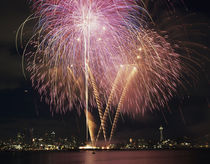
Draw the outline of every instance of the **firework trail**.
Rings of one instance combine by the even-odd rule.
[[[126,83],[123,89],[119,102],[118,106],[116,110],[116,112],[113,123],[110,136],[109,141],[110,143],[115,129],[116,127],[120,112],[122,104],[124,101],[126,94],[128,90],[128,88],[133,76],[134,76],[136,71],[137,71],[137,68],[135,67],[133,67],[131,73],[130,71],[127,80],[126,78]]]
[[[105,126],[106,128],[106,122],[110,106],[112,102],[113,97],[117,87],[117,85],[121,77],[122,73],[122,65],[120,69],[121,70],[119,70],[115,79],[113,83],[112,88],[107,101],[106,103],[106,107],[101,120],[101,124],[99,129],[98,132],[96,140],[96,143],[98,139],[102,129],[104,128],[104,135],[105,137],[104,138],[106,143],[106,131]]]
[[[98,110],[99,112],[99,116],[102,123],[103,116],[103,112],[102,108],[101,104],[102,106],[99,96],[99,94],[95,80],[92,74],[92,73],[88,67],[88,70],[90,77],[93,89],[93,90],[95,97],[97,105]],[[104,140],[106,141],[106,137],[105,128],[103,124],[102,127],[104,136]]]

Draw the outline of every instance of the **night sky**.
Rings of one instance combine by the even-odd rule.
[[[55,131],[57,136],[69,136],[73,135],[83,137],[85,133],[84,124],[84,114],[79,115],[73,111],[63,115],[56,114],[52,115],[48,106],[44,102],[40,102],[40,97],[36,91],[31,86],[29,76],[25,79],[23,75],[21,62],[22,58],[16,51],[15,38],[17,30],[21,23],[31,14],[29,2],[26,0],[7,0],[1,3],[0,16],[1,20],[0,33],[1,31],[0,40],[0,138],[14,137],[19,132],[27,131],[32,128],[34,129],[34,133],[41,134],[47,131]],[[123,116],[119,123],[115,136],[116,138],[137,137],[145,137],[159,138],[158,127],[163,124],[164,130],[164,135],[172,138],[187,136],[196,138],[205,135],[210,134],[210,120],[209,77],[209,62],[202,60],[203,65],[202,68],[198,68],[199,74],[194,86],[187,87],[187,90],[184,94],[182,91],[182,96],[174,98],[169,104],[171,110],[164,109],[161,111],[148,112],[143,116],[139,115],[134,119],[127,116]],[[198,1],[194,0],[188,0],[184,5],[188,7],[178,6],[177,8],[183,16],[183,18],[188,14],[194,13],[194,22],[198,21],[204,23],[201,28],[205,27],[207,32],[210,27],[210,15],[208,1],[202,0]],[[210,35],[206,35],[199,39],[209,48],[210,40]],[[27,37],[27,32],[30,34],[33,25],[29,24],[25,30]],[[208,52],[203,54],[209,59]],[[196,26],[198,32],[200,27]],[[20,51],[21,53],[21,47],[19,46]]]

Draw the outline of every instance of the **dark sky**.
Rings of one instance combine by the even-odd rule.
[[[62,136],[75,135],[83,136],[84,132],[84,117],[74,112],[69,112],[66,116],[58,115],[52,116],[47,105],[43,102],[41,102],[38,94],[31,87],[30,79],[25,79],[22,72],[21,57],[16,51],[15,42],[15,36],[19,26],[30,14],[30,6],[27,0],[7,0],[1,3],[0,16],[1,23],[0,30],[1,34],[0,35],[0,138],[12,137],[19,131],[23,131],[34,127],[34,131],[41,134],[45,131],[50,131],[54,130],[57,134]],[[123,116],[123,119],[119,122],[119,126],[117,130],[116,136],[120,137],[135,136],[158,137],[158,127],[162,124],[165,129],[165,134],[169,137],[183,136],[186,135],[196,137],[210,133],[210,110],[209,87],[207,75],[209,71],[208,66],[204,66],[203,71],[201,71],[200,76],[194,88],[190,88],[190,92],[186,93],[182,102],[173,99],[170,104],[171,112],[167,110],[152,112],[154,113],[148,112],[143,116],[137,116],[135,120],[127,116]],[[196,14],[194,22],[202,20],[206,23],[206,28],[209,28],[210,16],[208,1],[202,0],[198,1],[194,0],[188,0],[185,4],[189,10],[187,12],[186,7],[181,6],[185,11],[183,17],[192,12]],[[207,43],[209,43],[209,36],[205,36]],[[181,110],[177,109],[180,104]],[[30,24],[28,28],[30,29]]]

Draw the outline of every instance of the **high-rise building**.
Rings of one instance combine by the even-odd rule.
[[[160,131],[160,142],[164,141],[163,140],[163,127],[161,125],[159,129]]]

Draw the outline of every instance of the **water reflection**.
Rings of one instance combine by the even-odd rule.
[[[93,153],[92,151],[87,151],[85,152],[84,153],[84,160],[85,164],[94,164],[96,160],[95,156],[96,157],[98,157],[94,154]]]
[[[17,152],[13,153],[9,152],[0,152],[0,159],[2,164],[117,164],[115,163],[122,164],[179,164],[187,164],[210,163],[210,150],[196,151],[183,151],[185,150],[179,151],[161,151],[96,151],[96,154],[93,154],[92,151],[70,152]]]

